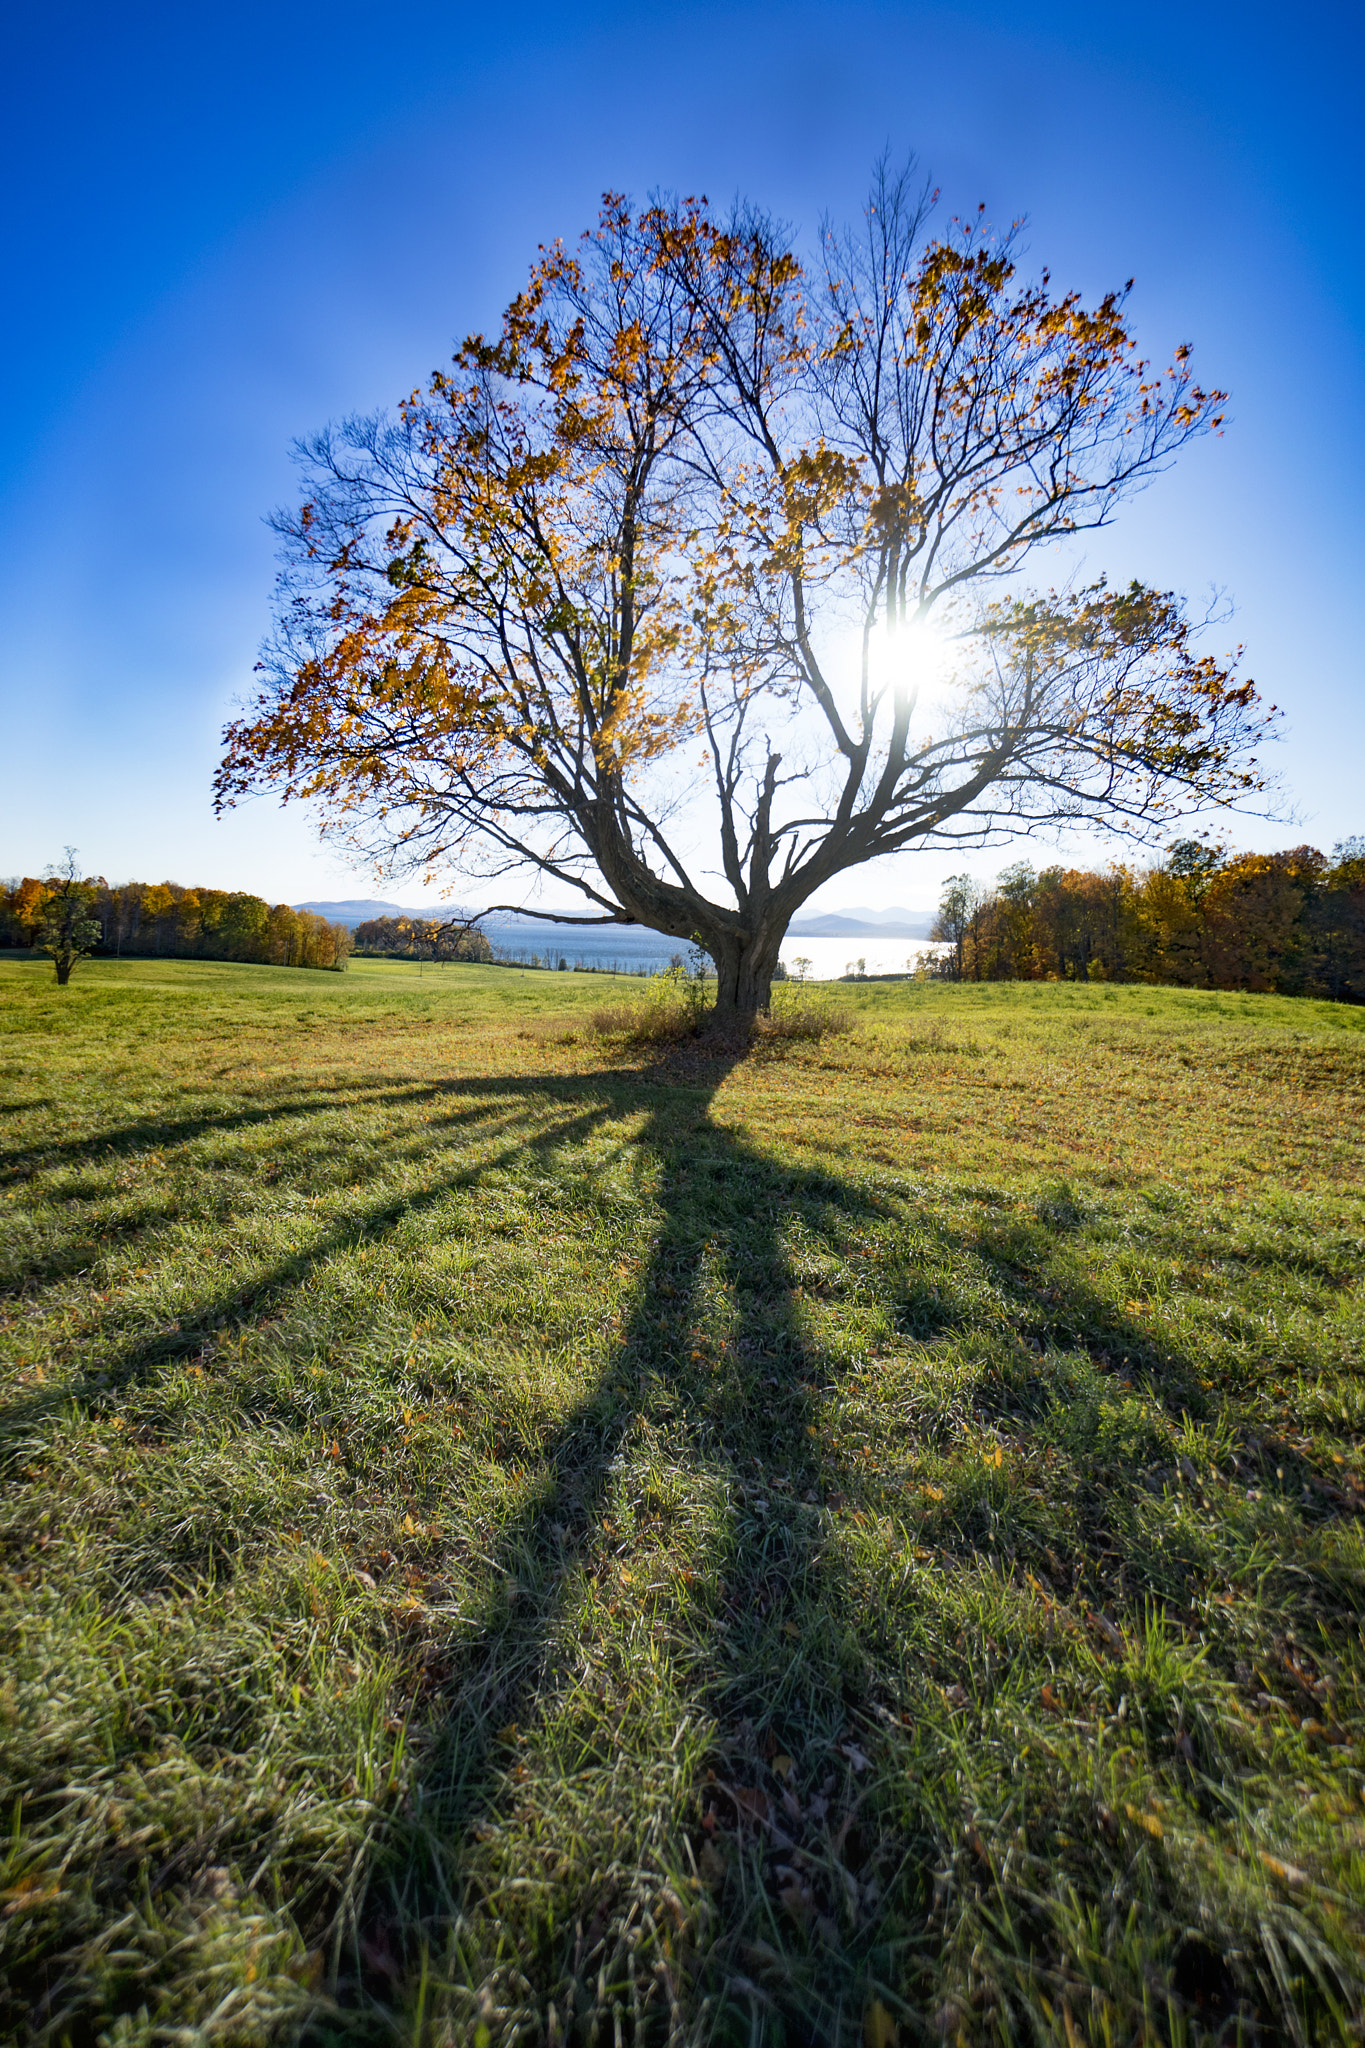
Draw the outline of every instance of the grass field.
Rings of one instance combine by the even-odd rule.
[[[1273,999],[1077,986],[851,988],[848,1035],[763,1044],[742,1061],[600,1039],[589,1023],[606,978],[358,963],[345,975],[179,963],[88,964],[59,992],[45,963],[0,960],[3,1295],[0,2033],[55,2043],[761,2044],[1359,2042],[1365,1957],[1363,1012]]]

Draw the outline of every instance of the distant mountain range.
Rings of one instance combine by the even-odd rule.
[[[862,916],[844,911],[795,920],[788,929],[790,937],[864,937],[870,939],[901,938],[928,939],[934,920],[931,913],[916,914],[908,912],[868,913]]]
[[[346,899],[335,901],[312,900],[293,904],[293,909],[310,911],[324,917],[330,922],[345,924],[353,928],[361,923],[380,918],[420,918],[444,921],[461,917],[466,914],[461,907],[449,904],[412,907],[375,899]],[[518,919],[513,913],[498,913],[481,920],[490,928],[540,923],[533,919]]]
[[[796,919],[789,929],[791,937],[909,938],[928,939],[933,921],[932,913],[916,913],[899,906],[881,910],[858,906],[852,909]],[[406,907],[376,899],[346,899],[335,901],[312,900],[291,906],[352,927],[376,918],[419,917],[451,918],[463,914],[451,906]],[[555,928],[540,920],[501,911],[482,920],[489,930],[537,931],[546,936]]]
[[[442,907],[434,911],[428,908],[411,908],[375,899],[348,899],[336,901],[310,901],[295,903],[292,909],[312,912],[325,918],[330,922],[344,924],[353,928],[360,923],[379,918],[424,917],[450,913]]]

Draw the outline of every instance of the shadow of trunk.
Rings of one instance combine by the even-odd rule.
[[[835,1236],[871,1214],[866,1197],[824,1174],[778,1167],[713,1121],[709,1106],[735,1060],[701,1050],[675,1052],[637,1077],[640,1095],[657,1097],[631,1143],[656,1162],[658,1221],[631,1317],[598,1381],[542,1446],[539,1482],[524,1511],[503,1529],[488,1606],[445,1661],[424,1760],[345,1932],[335,1990],[347,2005],[424,2005],[463,2039],[496,2013],[534,2037],[667,2039],[709,2002],[727,2006],[772,1895],[772,1858],[801,1839],[827,1851],[831,1815],[843,1825],[839,1856],[859,1857],[849,1712],[862,1704],[852,1627],[830,1630],[842,1598],[823,1553],[827,1506],[815,1402],[834,1363],[806,1337],[785,1243],[791,1225]],[[837,1857],[829,1884],[803,1880],[810,1920],[827,1922],[789,2009],[810,2040],[834,2039],[861,1961],[857,1936],[828,1947],[848,1869]],[[689,1558],[668,1580],[628,1655],[609,1640],[623,1552],[646,1556]],[[547,1810],[539,1767],[552,1749],[562,1810]],[[554,1915],[567,1890],[576,1900],[567,1925]],[[522,1788],[537,1777],[534,1814]]]

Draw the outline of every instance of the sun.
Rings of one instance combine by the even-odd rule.
[[[867,647],[869,682],[874,693],[905,694],[924,699],[949,680],[959,650],[948,619],[929,615],[892,630],[880,620],[870,634]],[[858,691],[863,660],[863,633],[860,626],[841,625],[823,637],[819,653],[828,680],[841,694]]]

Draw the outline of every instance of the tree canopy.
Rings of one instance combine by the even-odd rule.
[[[584,919],[636,922],[703,943],[717,964],[719,1024],[740,1025],[764,1004],[786,925],[812,892],[847,868],[934,838],[967,842],[1065,820],[1096,820],[1140,836],[1260,788],[1253,750],[1266,721],[1252,685],[1203,651],[1182,599],[1141,585],[1021,589],[1015,580],[1031,553],[1107,524],[1123,500],[1221,419],[1222,394],[1199,386],[1184,349],[1160,376],[1136,353],[1123,289],[1092,305],[1019,272],[1016,238],[976,218],[939,223],[937,196],[882,167],[856,230],[825,228],[809,258],[775,220],[746,205],[721,218],[702,200],[656,202],[639,211],[614,195],[578,246],[545,248],[494,338],[475,336],[393,415],[350,420],[301,444],[306,500],[275,520],[283,545],[278,614],[257,699],[227,731],[219,805],[261,786],[320,802],[326,822],[394,871],[536,875],[580,892]]]

